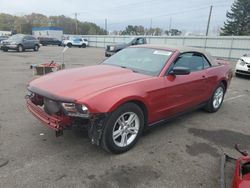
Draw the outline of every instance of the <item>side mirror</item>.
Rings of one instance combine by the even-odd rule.
[[[170,71],[170,74],[177,75],[187,75],[191,73],[189,72],[191,72],[189,68],[183,67],[175,67],[171,70],[173,71]]]
[[[248,54],[244,54],[243,57],[246,57],[247,55]]]

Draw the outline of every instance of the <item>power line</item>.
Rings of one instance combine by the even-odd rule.
[[[143,18],[133,19],[127,20],[120,22],[114,23],[116,22],[110,23],[112,24],[110,25],[115,24],[123,23],[131,21],[143,20],[153,18],[163,17],[176,15],[185,13],[197,10],[207,9],[209,6],[205,6],[207,7],[203,7],[188,9],[184,10],[170,13],[166,14],[163,14],[150,17],[146,18],[145,17]]]
[[[142,5],[140,4],[145,5],[147,3],[155,2],[154,3],[156,2],[154,1],[162,1],[160,0],[145,0],[143,1],[135,2],[121,5],[109,7],[104,9],[109,10],[122,8],[125,9],[123,8],[133,6],[138,5]],[[97,10],[104,10],[102,9],[94,9]]]
[[[211,6],[204,6],[200,7],[188,9],[183,10],[170,13],[164,14],[148,17],[140,18],[136,19],[132,19],[116,22],[111,23],[108,25],[114,25],[122,23],[124,23],[132,21],[136,21],[150,19],[161,17],[164,17],[177,15],[186,13],[194,11],[199,11],[205,9],[207,9]],[[212,7],[218,7],[227,6],[230,4],[217,4],[214,6]]]

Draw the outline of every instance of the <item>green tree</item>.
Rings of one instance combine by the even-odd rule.
[[[239,35],[237,36],[244,35],[250,35],[250,0],[236,0],[231,7],[231,11],[226,13],[227,19],[226,23],[225,21],[224,23],[224,27],[221,28],[221,35]]]
[[[15,31],[18,33],[31,34],[32,28],[32,27],[36,27],[53,26],[62,27],[64,31],[64,33],[69,34],[75,34],[75,28],[76,30],[75,23],[75,19],[70,18],[63,15],[57,16],[52,16],[48,17],[44,15],[35,13],[29,14],[31,15],[19,16],[13,16],[9,14],[6,14],[0,13],[0,30]],[[89,22],[83,22],[79,21],[77,22],[78,26],[78,30],[77,33],[81,35],[94,34],[106,34],[106,31],[100,27],[93,23]]]
[[[14,30],[14,27],[15,17],[9,14],[0,13],[0,30],[3,30],[10,31]]]
[[[181,35],[182,32],[177,29],[170,29],[169,31],[169,35],[172,36],[177,36]]]

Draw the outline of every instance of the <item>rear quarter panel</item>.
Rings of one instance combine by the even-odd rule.
[[[223,60],[223,64],[222,62],[217,62],[219,63],[215,66],[209,67],[211,68],[206,69],[207,80],[208,84],[208,97],[210,97],[214,91],[217,86],[222,82],[226,82],[226,90],[229,86],[233,75],[232,69],[229,63],[224,61]]]

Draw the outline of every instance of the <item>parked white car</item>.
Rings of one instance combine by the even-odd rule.
[[[235,75],[237,76],[242,75],[246,75],[250,76],[250,54],[246,54],[242,56],[237,62],[235,70]]]
[[[72,37],[66,40],[63,40],[62,43],[63,46],[67,46],[69,47],[76,46],[80,48],[82,47],[83,48],[87,47],[89,44],[87,39],[76,37]]]

